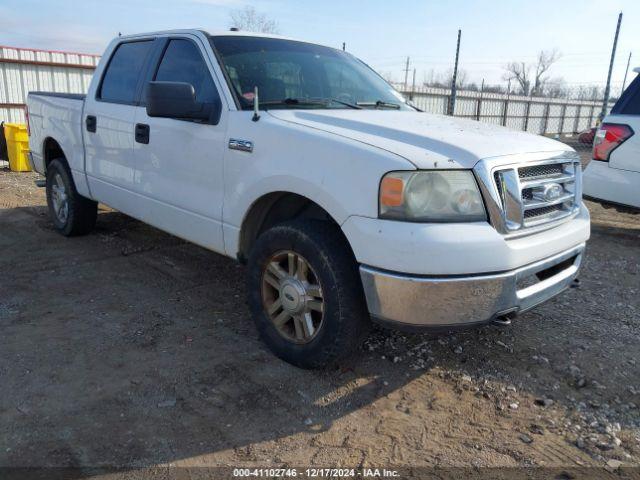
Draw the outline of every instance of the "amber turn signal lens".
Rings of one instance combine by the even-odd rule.
[[[380,190],[380,199],[381,205],[389,207],[397,207],[403,204],[404,181],[400,178],[390,177],[388,176],[382,179]]]

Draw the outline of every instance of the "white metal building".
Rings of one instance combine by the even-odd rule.
[[[95,55],[67,52],[38,50],[4,46],[0,46],[0,121],[24,123],[25,119],[24,110],[28,91],[48,91],[64,93],[86,93],[92,76],[100,57]]]

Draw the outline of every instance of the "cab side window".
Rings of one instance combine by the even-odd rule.
[[[128,104],[133,104],[136,99],[136,91],[139,79],[147,57],[150,51],[153,41],[139,41],[120,44],[116,49],[111,58],[104,74],[100,88],[98,98],[104,101],[108,102]]]
[[[192,85],[195,89],[196,101],[204,103],[212,103],[218,98],[218,94],[210,72],[199,50],[195,44],[188,40],[182,39],[174,39],[169,42],[155,76],[154,80],[159,81],[184,82]]]

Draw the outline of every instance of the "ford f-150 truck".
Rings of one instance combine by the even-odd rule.
[[[98,201],[176,236],[247,263],[248,303],[260,335],[277,356],[300,367],[313,368],[334,364],[354,349],[372,319],[392,327],[412,329],[446,329],[490,322],[508,323],[510,318],[551,298],[569,286],[576,277],[590,231],[589,214],[582,201],[580,160],[571,148],[553,140],[492,125],[420,112],[364,63],[345,51],[280,37],[234,32],[211,34],[197,29],[117,37],[108,47],[97,68],[86,96],[31,92],[27,98],[33,167],[46,177],[46,196],[54,227],[65,236],[87,234],[95,226]]]

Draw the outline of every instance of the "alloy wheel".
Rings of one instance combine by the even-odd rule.
[[[321,286],[317,274],[306,259],[294,251],[287,250],[278,252],[271,256],[263,268],[262,281],[262,298],[264,310],[272,322],[279,334],[289,341],[300,344],[308,343],[315,338],[322,326],[324,311],[324,303]]]
[[[68,196],[63,180],[60,174],[56,173],[54,177],[54,181],[51,187],[51,198],[55,216],[61,224],[65,224],[68,218],[69,209]]]

